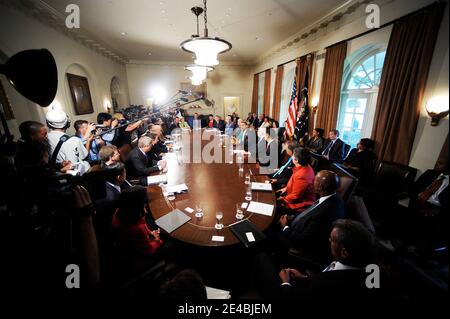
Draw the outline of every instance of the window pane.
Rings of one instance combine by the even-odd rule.
[[[344,120],[344,124],[343,122],[344,127],[350,127],[352,126],[353,114],[351,113],[345,113]]]
[[[359,98],[361,99],[357,99],[357,106],[355,112],[356,113],[364,114],[365,112],[367,101],[367,99],[363,98]]]
[[[370,57],[370,58],[363,62],[363,65],[367,73],[373,72],[373,71],[375,68],[375,59],[374,57]]]
[[[382,69],[383,67],[386,52],[381,52],[376,55],[376,68],[378,69]]]
[[[355,129],[361,130],[362,128],[362,127],[364,116],[359,114],[358,114],[354,115],[354,116],[352,128]]]
[[[355,110],[355,109],[358,105],[358,100],[353,98],[349,98],[347,101],[347,105],[345,111],[347,113],[356,111]]]

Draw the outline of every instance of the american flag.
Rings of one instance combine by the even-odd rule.
[[[297,113],[297,107],[298,109],[297,100],[297,88],[296,79],[294,79],[293,88],[289,106],[288,113],[288,117],[286,123],[286,129],[285,133],[287,137],[291,138],[293,136],[296,125]]]
[[[308,133],[309,112],[308,99],[308,82],[309,74],[308,69],[306,71],[305,82],[302,89],[300,91],[300,99],[297,116],[296,125],[294,133],[294,139],[298,141],[305,136],[306,133]]]

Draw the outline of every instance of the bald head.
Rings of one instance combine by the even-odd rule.
[[[339,178],[334,172],[326,170],[321,170],[323,171],[318,172],[315,178],[314,184],[316,192],[318,193],[320,197],[327,196],[332,194],[335,193],[338,187],[339,183]]]

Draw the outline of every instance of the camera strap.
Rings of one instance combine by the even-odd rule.
[[[62,135],[64,136],[61,136],[57,145],[54,150],[51,158],[49,163],[50,165],[50,167],[54,167],[56,163],[57,156],[63,144],[64,143],[71,138],[67,135]]]

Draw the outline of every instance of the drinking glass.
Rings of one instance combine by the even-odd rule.
[[[251,185],[248,185],[246,191],[246,195],[245,200],[250,201],[252,200],[252,192]]]
[[[221,212],[216,212],[216,223],[215,227],[217,230],[221,230],[223,227],[222,221],[223,215],[223,213]]]
[[[242,204],[238,203],[236,205],[236,219],[241,220],[244,218],[243,209],[242,211],[241,205]]]
[[[250,174],[248,173],[246,173],[245,178],[245,184],[248,185],[250,184],[251,178]]]
[[[195,216],[198,218],[202,218],[204,215],[203,209],[203,205],[201,203],[197,203],[196,206],[196,211]]]

